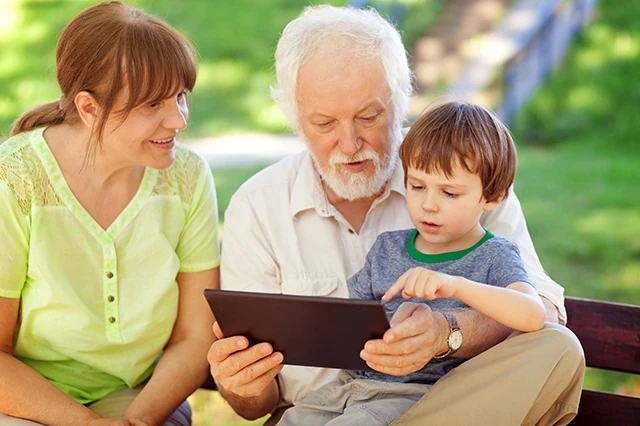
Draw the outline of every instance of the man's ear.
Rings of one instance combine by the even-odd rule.
[[[97,121],[100,108],[98,103],[93,95],[86,91],[82,91],[75,95],[74,101],[79,117],[87,127],[92,128]]]
[[[490,202],[485,202],[483,209],[488,212],[493,210],[504,198],[506,194],[502,192],[502,194],[497,197],[497,198]]]

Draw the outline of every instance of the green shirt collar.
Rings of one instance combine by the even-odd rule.
[[[415,245],[415,241],[418,235],[417,229],[414,229],[410,235],[407,242],[407,249],[410,256],[415,260],[425,263],[436,263],[460,259],[479,247],[488,240],[495,236],[487,230],[485,230],[485,234],[479,241],[469,248],[462,250],[437,254],[425,254],[416,249]]]

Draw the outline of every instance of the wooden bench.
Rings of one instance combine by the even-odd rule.
[[[584,349],[587,366],[601,369],[640,374],[640,306],[598,301],[571,297],[566,297],[565,304],[568,315],[567,326],[576,334]],[[640,397],[624,395],[587,389],[582,392],[578,415],[570,424],[577,426],[640,426]],[[214,390],[215,384],[210,376],[202,388]]]
[[[640,306],[629,305],[570,297],[566,297],[565,301],[568,317],[567,325],[579,339],[585,352],[586,366],[600,369],[640,374]],[[578,414],[571,424],[577,426],[640,425],[640,397],[583,389]]]

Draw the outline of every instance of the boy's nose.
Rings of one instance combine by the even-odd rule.
[[[423,211],[427,211],[431,212],[439,210],[438,209],[437,203],[435,201],[433,196],[429,195],[427,195],[424,200],[422,204]]]

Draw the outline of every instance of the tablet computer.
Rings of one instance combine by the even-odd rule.
[[[315,296],[302,296],[206,289],[205,296],[225,336],[241,335],[247,337],[251,344],[266,342],[271,343],[275,350],[284,354],[284,364],[346,369],[371,370],[359,356],[366,341],[381,338],[389,326],[382,302]]]

